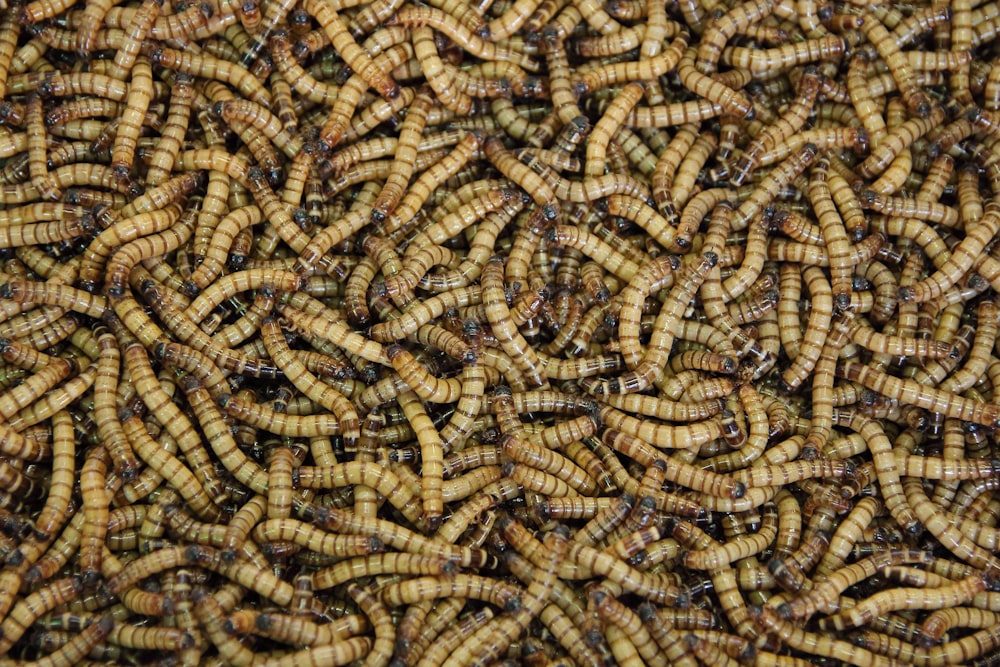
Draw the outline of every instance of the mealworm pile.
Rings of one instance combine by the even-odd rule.
[[[800,0],[371,0],[85,0],[0,0],[0,661],[0,665],[474,666],[1000,665],[1000,312],[1000,50],[1000,3],[963,0],[900,3]]]

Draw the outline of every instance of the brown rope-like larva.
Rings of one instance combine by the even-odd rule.
[[[155,0],[34,0],[0,9],[0,664],[259,664],[472,665],[993,664],[1000,647],[997,557],[1000,286],[1000,64],[995,55],[1000,11],[968,0],[884,3],[759,0],[505,0],[469,2],[211,0],[173,5]]]

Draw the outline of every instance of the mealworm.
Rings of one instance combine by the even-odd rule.
[[[808,70],[799,78],[795,103],[773,124],[755,138],[753,142],[746,148],[737,163],[736,170],[731,179],[734,184],[741,185],[759,161],[762,156],[773,150],[776,145],[783,143],[801,129],[814,105],[819,91],[819,77],[817,72]]]
[[[934,2],[914,7],[759,0],[745,3],[532,0],[339,3],[183,3],[37,0],[0,15],[0,227],[0,482],[0,605],[11,659],[58,665],[103,661],[243,663],[558,664],[742,662],[797,666],[824,659],[861,664],[989,663],[1000,639],[992,625],[997,469],[989,447],[994,415],[997,261],[994,253],[998,81],[991,50],[1000,17],[995,6]],[[942,547],[939,554],[902,551],[918,524]],[[50,611],[36,601],[55,586],[72,598]]]
[[[680,319],[680,311],[685,308],[709,270],[717,261],[717,256],[713,253],[705,253],[697,264],[691,267],[691,275],[676,283],[671,293],[667,308],[662,311],[654,328],[657,337],[650,344],[645,356],[632,372],[622,377],[598,382],[587,382],[584,387],[597,395],[604,394],[631,393],[642,389],[655,381],[661,370],[665,366],[673,333],[671,329],[673,324]]]

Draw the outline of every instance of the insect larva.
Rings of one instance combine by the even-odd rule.
[[[289,518],[292,506],[293,484],[293,471],[295,464],[295,456],[291,449],[286,447],[280,447],[272,451],[268,465],[267,510],[267,520]]]
[[[216,402],[226,414],[276,435],[292,437],[318,437],[340,434],[340,423],[333,414],[288,414],[279,411],[270,406],[228,394],[223,394],[216,398]]]
[[[513,360],[531,384],[544,390],[549,387],[544,375],[544,367],[534,351],[519,333],[511,320],[504,293],[503,264],[501,258],[493,257],[487,264],[481,277],[483,288],[483,302],[487,318],[494,333],[504,350]]]
[[[276,321],[266,317],[262,323],[262,332],[265,344],[271,357],[288,378],[294,378],[294,383],[303,393],[319,403],[338,416],[341,423],[341,430],[346,446],[351,446],[358,435],[359,419],[353,407],[341,393],[323,383],[302,364],[287,346]]]
[[[397,399],[415,433],[421,452],[421,492],[423,508],[422,520],[430,532],[436,531],[442,519],[443,505],[442,489],[443,483],[443,450],[440,436],[416,395],[411,392],[406,392]]]
[[[446,623],[444,628],[439,629],[433,643],[427,647],[425,652],[422,651],[421,660],[429,664],[441,665],[449,657],[462,642],[463,638],[468,636],[481,628],[494,617],[495,613],[490,608],[486,607],[481,610],[467,613],[461,617],[448,628]],[[455,610],[453,615],[457,616],[459,610]],[[463,651],[463,656],[470,658]]]
[[[925,648],[930,648],[938,642],[949,629],[958,627],[976,629],[987,628],[995,625],[996,613],[991,611],[965,606],[937,610],[928,615],[921,628],[923,635],[921,641]]]
[[[256,77],[238,64],[219,59],[206,53],[193,54],[156,45],[148,54],[150,61],[155,64],[189,74],[193,77],[205,78],[226,83],[236,88],[248,98],[261,105],[269,105],[270,95]]]
[[[981,574],[976,573],[958,582],[933,589],[921,588],[902,588],[878,593],[839,615],[839,619],[847,620],[856,627],[872,617],[886,613],[894,609],[915,607],[925,609],[933,609],[958,606],[968,601],[977,593],[985,589],[986,584]],[[838,615],[830,618],[831,623],[838,622]]]
[[[426,120],[427,113],[432,101],[427,94],[418,94],[410,108],[400,130],[400,135],[394,159],[394,166],[386,183],[376,202],[372,213],[374,223],[382,222],[392,211],[401,198],[413,172],[417,150]]]
[[[432,576],[415,577],[404,581],[387,584],[379,592],[383,603],[393,606],[418,602],[422,600],[458,597],[481,599],[502,607],[511,600],[519,596],[521,589],[514,585],[505,583],[498,586],[488,578],[464,573],[460,573],[448,578]]]
[[[0,645],[6,653],[13,645],[36,620],[57,606],[65,604],[76,598],[81,593],[82,589],[79,579],[70,577],[56,580],[40,588],[24,598],[11,608],[2,625],[4,632],[4,636],[0,641]]]
[[[108,636],[114,623],[114,618],[105,615],[55,650],[33,663],[47,667],[64,667],[83,663],[85,658],[94,653],[99,644]]]
[[[748,70],[758,75],[787,69],[811,62],[836,58],[846,51],[846,43],[842,37],[827,35],[768,49],[760,49],[735,46],[728,46],[722,51],[721,62],[732,67]]]
[[[365,657],[408,664],[468,661],[689,664],[702,659],[800,665],[812,661],[972,663],[998,644],[991,628],[929,627],[943,642],[924,648],[919,628],[932,611],[881,610],[887,593],[905,586],[932,590],[996,567],[992,394],[1000,369],[991,356],[997,326],[990,288],[1000,277],[989,243],[998,166],[991,104],[991,62],[967,55],[994,37],[997,9],[958,2],[950,19],[939,1],[918,9],[761,2],[714,7],[681,0],[673,14],[644,2],[438,2],[431,10],[381,1],[369,7],[330,6],[366,60],[346,66],[326,30],[287,2],[176,6],[163,16],[93,0],[75,12],[43,3],[41,23],[13,45],[0,106],[6,299],[0,299],[1,506],[38,532],[24,537],[0,528],[4,610],[82,566],[108,580],[67,605],[78,626],[16,641],[14,659],[44,658],[107,613],[117,622],[90,658],[124,662],[141,646],[176,644],[181,662],[339,661]],[[121,122],[130,87],[111,75],[115,56],[129,68],[129,54],[149,60],[152,93],[138,127]],[[76,444],[104,448],[105,487],[83,504],[65,483]],[[919,520],[948,555],[914,568],[883,559]],[[130,187],[114,180],[114,139],[136,132]],[[822,593],[821,617],[807,629],[783,616],[784,605],[812,601],[810,590]],[[105,540],[97,546],[83,520],[97,500],[109,503]],[[562,522],[575,533],[555,566],[541,538]],[[695,100],[672,96],[661,68],[673,61]],[[747,648],[763,633],[792,647],[794,657]],[[715,567],[710,578],[684,580],[671,567],[684,564]],[[90,63],[63,61],[89,29]],[[390,104],[369,84],[406,83]],[[944,92],[925,119],[915,98],[931,99],[925,89]],[[834,631],[857,623],[857,651]],[[114,353],[147,354],[136,373]],[[195,615],[194,588],[213,614],[207,621]],[[525,593],[548,577],[544,604]],[[985,590],[966,605],[998,606]],[[472,596],[469,627],[454,623]],[[191,430],[158,401],[188,413]],[[496,578],[500,562],[522,585]],[[657,603],[624,609],[635,594]],[[709,584],[722,614],[707,612]],[[87,489],[103,479],[89,462]],[[139,616],[164,616],[140,632]],[[58,189],[66,202],[42,201]]]
[[[469,617],[465,617],[456,624],[454,623],[463,607],[464,602],[449,598],[436,603],[432,600],[424,601],[409,606],[399,624],[396,644],[398,653],[402,659],[415,663],[423,656],[424,651],[434,642],[437,646],[441,646],[435,641],[449,625],[464,625]],[[485,608],[489,612],[485,617],[492,617],[492,612]],[[421,627],[425,628],[422,632],[417,630]]]
[[[633,61],[615,62],[590,68],[578,76],[575,86],[575,92],[581,96],[587,93],[606,88],[618,83],[644,81],[655,81],[660,75],[676,67],[688,45],[688,35],[682,32],[676,35],[667,48],[653,56]],[[615,37],[624,36],[621,32]]]
[[[372,462],[359,462],[355,461],[329,467],[304,467],[299,469],[295,478],[300,488],[313,489],[321,489],[341,487],[357,483],[362,484],[376,490],[389,499],[392,504],[398,507],[411,522],[418,523],[422,508],[413,505],[414,495],[393,471],[386,467]]]
[[[233,664],[249,664],[253,659],[253,651],[245,647],[234,637],[225,632],[223,619],[226,613],[214,596],[210,595],[203,589],[197,588],[192,591],[191,597],[194,604],[192,610],[206,636],[219,651],[220,655]]]
[[[6,12],[0,22],[0,34],[4,35],[0,43],[0,98],[6,99],[7,80],[12,69],[14,57],[18,47],[18,41],[22,24],[18,21],[14,12]]]
[[[486,155],[505,176],[516,183],[525,191],[529,192],[539,207],[549,205],[556,200],[555,192],[545,179],[530,167],[524,164],[503,147],[502,141],[495,137],[491,137],[485,140],[483,147]],[[539,164],[538,169],[548,169],[548,167]]]
[[[882,24],[873,16],[866,16],[861,26],[861,30],[865,32],[868,39],[886,63],[908,108],[914,113],[921,117],[927,117],[931,112],[931,106],[926,96],[921,89],[917,86],[906,58],[902,54],[899,44],[891,36]]]
[[[113,335],[105,334],[98,338],[98,343],[101,347],[101,356],[98,363],[98,376],[94,384],[94,417],[99,432],[116,471],[126,483],[134,480],[139,465],[118,420],[118,411],[115,404],[121,358],[117,343]]]
[[[786,618],[807,619],[818,611],[834,613],[842,606],[841,594],[849,587],[884,570],[892,564],[913,563],[926,563],[929,558],[925,552],[913,551],[886,551],[833,571],[830,576],[803,595],[779,606],[777,611]]]
[[[711,133],[703,132],[693,143],[677,167],[671,194],[675,206],[686,207],[694,189],[698,173],[718,144],[717,138]],[[690,234],[685,231],[678,234],[678,237],[687,240]]]
[[[755,631],[753,627],[751,617],[737,588],[736,578],[733,569],[727,566],[718,569],[713,573],[711,581],[718,597],[720,605],[729,620],[742,636],[754,636]],[[714,541],[699,530],[695,529],[689,538],[677,534],[677,529],[673,532],[683,543],[695,548],[702,548],[707,547]]]
[[[966,237],[954,248],[952,253],[932,275],[915,284],[900,287],[899,296],[901,301],[912,301],[919,303],[939,297],[961,277],[969,271],[973,257],[978,256],[984,246],[984,239],[988,236],[1000,217],[1000,211],[991,215],[996,209],[987,204],[984,214],[981,220],[968,231]]]
[[[285,517],[262,521],[250,532],[255,542],[262,545],[279,542],[293,542],[318,553],[342,557],[365,555],[377,552],[379,548],[378,541],[365,536],[340,536],[327,534],[316,527]]]
[[[224,497],[221,485],[209,460],[208,454],[191,422],[177,407],[166,392],[162,390],[153,373],[147,352],[137,345],[128,345],[124,354],[125,365],[129,372],[139,396],[149,409],[173,436],[191,467],[191,472],[205,484],[206,490],[212,497],[220,500]]]
[[[191,80],[187,75],[179,75],[176,80],[172,89],[168,113],[161,132],[161,138],[149,160],[147,179],[152,185],[159,185],[168,179],[178,152],[181,147],[189,125],[191,108],[194,98],[194,93]]]
[[[324,81],[317,80],[304,70],[292,54],[291,47],[288,42],[288,34],[283,30],[277,30],[271,36],[270,49],[276,65],[284,80],[290,84],[298,94],[309,100],[322,104],[332,104],[341,88]]]
[[[543,544],[548,556],[547,568],[537,570],[530,583],[520,599],[521,604],[512,614],[496,618],[468,635],[456,649],[451,658],[444,664],[453,664],[468,651],[478,657],[469,664],[482,665],[493,659],[520,634],[532,619],[540,613],[548,598],[556,578],[555,571],[560,556],[565,553],[567,544],[566,536],[554,531],[547,534]]]
[[[667,308],[661,311],[654,326],[654,336],[645,356],[635,369],[621,378],[596,382],[586,381],[585,388],[594,394],[631,393],[638,391],[655,381],[660,369],[666,366],[668,352],[673,336],[672,327],[674,323],[680,320],[680,311],[685,308],[707,273],[717,262],[717,256],[710,252],[704,254],[699,262],[691,267],[691,274],[683,281],[677,281],[671,293]]]
[[[648,662],[656,665],[658,660],[665,659],[660,653],[660,648],[653,639],[652,635],[643,624],[639,616],[627,606],[612,596],[600,591],[594,591],[591,596],[596,600],[598,613],[609,621],[623,633],[632,638],[632,642],[635,652]],[[611,650],[615,651],[615,643],[611,641]]]
[[[871,389],[903,403],[910,404],[949,416],[983,425],[995,424],[996,416],[988,406],[975,404],[960,396],[928,387],[919,386],[909,380],[893,378],[882,373],[848,361],[844,369],[844,376],[860,382]]]
[[[31,94],[25,106],[25,121],[28,137],[27,143],[28,155],[28,169],[31,181],[45,199],[52,200],[58,200],[62,194],[48,168],[46,131],[42,113],[42,99],[37,95]]]
[[[736,170],[731,179],[734,184],[741,185],[746,178],[755,168],[761,157],[796,134],[804,124],[815,103],[819,90],[819,74],[808,68],[798,81],[795,101],[780,118],[757,136],[752,143],[748,145],[737,163]]]
[[[185,499],[196,513],[209,520],[215,520],[221,517],[221,512],[212,501],[196,477],[175,457],[161,447],[151,437],[140,419],[133,414],[125,414],[120,416],[125,434],[137,456],[142,459],[151,467],[157,470],[164,478],[171,479],[178,491]]]
[[[106,311],[106,300],[98,296],[60,284],[41,283],[25,281],[13,281],[0,286],[0,298],[16,299],[23,303],[46,304],[58,306],[96,318],[102,317]]]
[[[581,494],[588,495],[596,490],[596,484],[586,473],[572,462],[552,450],[545,449],[519,438],[513,434],[506,434],[501,441],[504,452],[513,460],[545,471],[564,481]]]
[[[147,58],[138,58],[131,70],[131,79],[128,97],[114,141],[112,167],[116,179],[122,183],[129,183],[140,130],[142,122],[154,93],[151,67]]]
[[[891,215],[919,219],[941,224],[948,227],[955,227],[958,223],[958,212],[953,208],[930,202],[908,202],[895,197],[881,196],[870,190],[861,193],[860,200],[863,207]]]
[[[716,69],[726,41],[745,28],[767,17],[773,9],[771,3],[761,0],[749,0],[712,20],[706,27],[701,36],[701,42],[698,49],[696,64],[698,71],[704,74],[710,74]]]
[[[249,100],[232,98],[219,100],[212,107],[213,113],[242,134],[249,128],[254,128],[290,159],[294,159],[303,148],[302,139],[286,131],[277,117],[268,110]],[[248,147],[257,154],[249,141]],[[269,160],[270,164],[275,164],[272,156]],[[309,156],[309,152],[302,154]]]
[[[853,547],[860,541],[862,532],[868,525],[881,507],[880,500],[869,498],[864,498],[858,502],[837,529],[830,541],[830,547],[817,566],[817,572],[822,572],[828,577],[837,567],[841,566]]]
[[[126,32],[120,48],[116,51],[113,63],[108,71],[110,76],[124,80],[132,70],[143,42],[150,31],[162,8],[162,4],[157,0],[149,0],[140,5],[136,10],[126,28]]]
[[[465,133],[452,151],[422,172],[412,184],[384,226],[384,232],[390,236],[406,224],[429,197],[434,190],[465,166],[482,143],[482,136],[478,131]]]
[[[780,479],[805,479],[810,477],[823,478],[840,478],[853,476],[855,470],[853,464],[847,461],[816,459],[808,462],[802,461],[787,462],[776,466],[758,466],[742,471],[737,471],[734,476],[745,483],[748,487],[771,486]]]
[[[72,424],[67,413],[61,411],[53,418],[52,469],[52,478],[46,503],[35,523],[34,531],[36,536],[45,539],[54,539],[56,530],[67,520],[71,501],[74,468],[75,448],[72,432]]]
[[[230,250],[235,240],[241,231],[259,223],[263,218],[263,213],[259,207],[252,205],[231,211],[219,221],[206,248],[202,263],[196,267],[189,280],[190,286],[185,289],[188,293],[206,288],[221,272],[230,256]]]
[[[259,612],[247,610],[242,610],[229,616],[225,624],[226,631],[234,633],[251,632],[283,643],[316,646],[333,643],[365,630],[367,623],[361,615],[353,614],[339,619],[331,623],[318,624],[307,618],[278,612]],[[252,622],[252,627],[243,628],[235,621],[244,615],[248,617],[247,626]]]
[[[690,46],[684,52],[677,63],[678,74],[684,87],[722,107],[728,112],[740,118],[752,119],[754,115],[753,103],[745,93],[736,90],[698,71],[696,67],[697,48]]]
[[[419,361],[408,352],[398,345],[391,345],[386,348],[386,354],[403,381],[412,390],[423,400],[434,403],[451,403],[456,401],[460,395],[461,389],[456,383],[438,379],[420,365]]]
[[[157,315],[180,340],[209,356],[220,369],[231,372],[247,373],[263,377],[276,377],[280,372],[269,360],[253,357],[249,357],[241,352],[223,348],[213,342],[181,309],[184,304],[181,296],[150,278],[142,280],[141,289],[144,298]],[[150,348],[155,347],[158,337],[146,342]],[[130,320],[139,325],[139,319],[133,315]]]
[[[785,382],[792,386],[799,384],[817,363],[822,350],[825,336],[821,332],[828,331],[832,317],[833,304],[832,293],[821,272],[808,267],[802,272],[809,285],[810,296],[813,306],[810,312],[806,336],[801,339],[799,353],[795,358],[793,368],[798,369],[794,373],[789,368],[782,376]]]
[[[84,506],[85,520],[81,532],[80,555],[81,568],[84,585],[91,587],[95,584],[101,569],[102,547],[107,531],[109,506],[111,501],[110,494],[113,490],[106,489],[109,459],[106,450],[98,448],[89,452],[81,471],[81,487],[88,489],[88,496]]]
[[[590,233],[577,227],[565,225],[558,225],[549,229],[547,236],[548,241],[567,247],[572,248],[600,263],[610,271],[622,279],[632,281],[639,272],[640,263],[648,266],[649,262],[638,262],[595,234]]]
[[[176,222],[182,211],[180,205],[173,204],[156,211],[145,212],[119,220],[107,228],[92,241],[80,266],[79,282],[88,291],[95,291],[99,282],[99,275],[114,247],[133,241],[140,237],[163,232]]]
[[[471,54],[486,61],[500,60],[512,62],[529,71],[538,71],[538,63],[531,57],[514,51],[504,46],[485,40],[474,33],[457,19],[434,7],[420,7],[409,5],[396,12],[386,24],[391,25],[408,25],[421,26],[426,25],[442,32]]]

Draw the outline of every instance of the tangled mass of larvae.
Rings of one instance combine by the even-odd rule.
[[[1000,1],[756,0],[0,0],[0,666],[145,665],[638,667],[1000,665],[1000,39]]]

